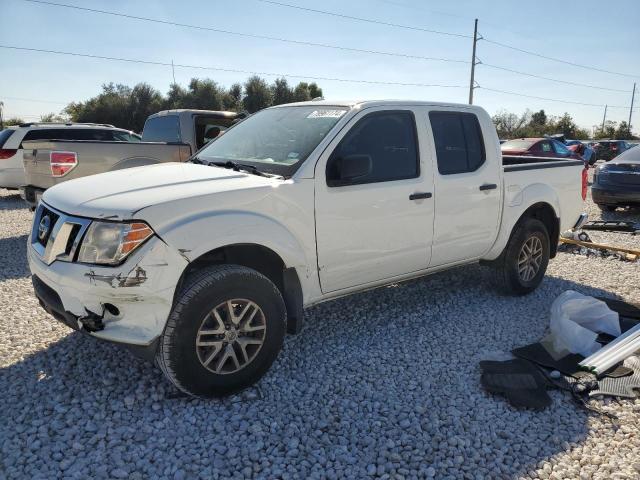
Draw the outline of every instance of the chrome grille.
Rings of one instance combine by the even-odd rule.
[[[46,264],[50,264],[56,260],[72,262],[81,239],[92,220],[67,215],[45,204],[41,201],[38,206],[34,216],[30,242],[31,246]]]

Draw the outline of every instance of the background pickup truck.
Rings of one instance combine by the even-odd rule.
[[[23,142],[24,153],[23,158],[26,181],[22,191],[22,196],[31,207],[35,207],[44,190],[54,185],[73,179],[114,170],[166,162],[181,162],[187,160],[191,155],[228,128],[243,115],[231,112],[196,110],[168,110],[152,115],[146,120],[142,134],[142,142],[130,143],[115,141],[74,141],[55,139]]]
[[[528,294],[541,283],[550,258],[555,256],[560,232],[576,227],[586,218],[581,212],[587,189],[585,163],[579,160],[529,157],[502,157],[496,132],[488,113],[476,106],[410,101],[383,101],[340,103],[322,101],[285,105],[259,111],[204,148],[188,163],[169,163],[101,174],[60,185],[45,192],[34,218],[28,251],[35,292],[44,308],[69,326],[105,340],[120,343],[155,361],[176,387],[192,395],[209,396],[232,392],[257,381],[277,358],[285,333],[301,331],[304,307],[341,296],[478,261],[490,267],[499,289],[510,294]]]

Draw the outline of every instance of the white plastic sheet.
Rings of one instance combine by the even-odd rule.
[[[606,333],[616,337],[621,333],[618,313],[611,310],[604,302],[568,289],[555,299],[551,307],[550,335],[547,340],[552,344],[553,349],[556,353],[565,352],[577,353],[586,357],[594,353],[602,347],[596,341],[598,333]]]

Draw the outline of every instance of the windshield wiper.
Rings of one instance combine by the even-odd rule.
[[[236,171],[240,171],[242,170],[255,175],[270,178],[276,177],[285,178],[280,175],[272,174],[260,171],[256,166],[238,163],[228,160],[226,161],[219,161],[207,162],[208,165],[213,165],[229,169]],[[202,163],[202,159],[197,161]]]

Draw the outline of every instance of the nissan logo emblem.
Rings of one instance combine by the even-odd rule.
[[[39,224],[38,229],[38,239],[43,242],[46,237],[50,227],[51,221],[50,217],[48,215],[44,215],[46,216],[43,216]]]

